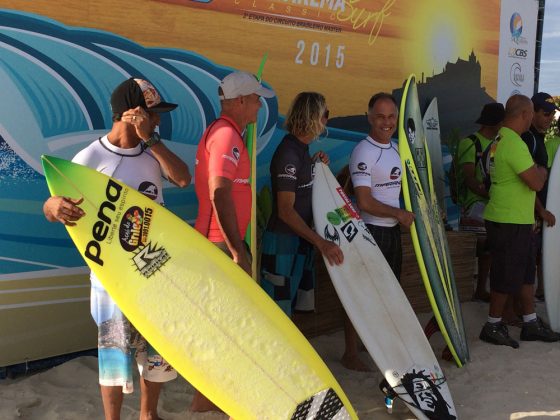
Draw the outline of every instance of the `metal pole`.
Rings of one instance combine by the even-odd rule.
[[[535,53],[535,62],[534,85],[534,93],[537,93],[539,89],[540,63],[541,63],[541,53],[543,30],[544,23],[545,5],[545,0],[539,0],[539,6],[537,18],[536,48]]]

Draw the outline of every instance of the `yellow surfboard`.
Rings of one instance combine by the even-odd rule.
[[[42,156],[42,162],[51,195],[85,198],[81,208],[87,213],[76,225],[67,229],[80,253],[124,313],[153,346],[175,367],[180,374],[228,414],[237,419],[353,419],[358,418],[337,381],[307,340],[277,306],[246,273],[214,245],[175,215],[133,189],[92,169],[56,157]]]

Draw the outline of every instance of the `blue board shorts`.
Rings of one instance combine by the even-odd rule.
[[[288,316],[292,315],[293,311],[304,312],[314,311],[315,307],[314,291],[315,285],[314,261],[315,251],[311,244],[298,236],[288,234],[265,231],[262,242],[261,269],[261,286],[266,292],[280,307]]]
[[[121,386],[123,393],[128,394],[133,392],[133,375],[132,370],[133,362],[136,362],[141,376],[145,379],[152,382],[166,382],[177,378],[177,373],[173,367],[162,358],[128,320],[96,279],[92,277],[91,300],[91,314],[98,327],[98,350],[99,384],[103,386]]]

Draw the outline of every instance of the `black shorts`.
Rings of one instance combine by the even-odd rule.
[[[400,281],[400,277],[402,265],[402,250],[400,226],[398,224],[392,227],[388,227],[378,226],[370,224],[366,224],[366,225],[373,236],[376,242],[398,281]]]
[[[523,285],[531,285],[535,283],[536,258],[536,251],[535,236],[532,225],[525,225],[502,223],[486,221],[487,241],[492,259],[490,274],[490,290],[500,293],[509,294],[517,294]]]

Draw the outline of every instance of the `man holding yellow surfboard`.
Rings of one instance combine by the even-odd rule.
[[[90,167],[124,182],[159,203],[163,203],[162,172],[168,180],[181,187],[189,185],[191,178],[187,165],[164,145],[155,130],[160,121],[159,113],[174,110],[178,105],[164,102],[153,85],[145,80],[131,78],[120,84],[112,93],[111,104],[113,115],[113,126],[109,133],[95,141],[76,155],[72,161]],[[92,272],[91,308],[93,317],[99,328],[98,344],[99,378],[104,409],[106,419],[119,419],[124,394],[133,392],[132,363],[134,357],[141,374],[141,418],[157,418],[157,405],[162,384],[176,377],[176,372],[150,345],[127,320]],[[83,199],[56,196],[48,199],[43,208],[46,218],[52,222],[58,221],[72,227],[85,213],[79,207]],[[90,240],[84,256],[102,265],[103,256],[98,242]],[[105,235],[102,228],[92,232],[93,238]]]

